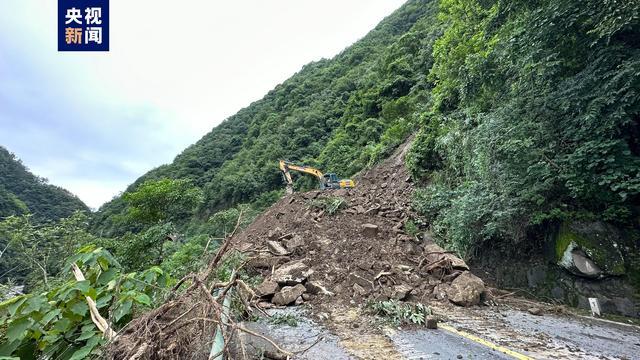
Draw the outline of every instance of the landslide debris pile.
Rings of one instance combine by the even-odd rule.
[[[234,247],[252,256],[247,266],[262,274],[266,280],[255,289],[256,294],[262,297],[262,306],[298,304],[321,297],[343,302],[392,299],[409,301],[448,300],[457,305],[466,306],[478,304],[484,291],[483,281],[469,272],[469,268],[463,260],[444,250],[427,237],[412,236],[406,233],[405,224],[412,216],[410,202],[413,186],[403,160],[409,145],[408,142],[386,161],[356,178],[357,185],[355,189],[315,191],[287,195],[264,213],[250,226],[234,238]]]

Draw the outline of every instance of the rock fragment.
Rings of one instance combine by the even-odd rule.
[[[309,281],[306,283],[306,287],[309,293],[313,295],[325,295],[334,296],[335,294],[325,288],[321,283],[314,281]]]
[[[267,240],[267,246],[270,252],[271,252],[276,255],[280,256],[284,256],[289,254],[289,251],[282,246],[278,241],[269,240],[268,242]]]
[[[297,235],[295,235],[288,239],[283,240],[283,244],[286,248],[288,250],[291,252],[296,249],[304,245],[304,241],[302,237],[302,236],[295,234]]]
[[[259,285],[255,288],[255,291],[257,295],[262,297],[269,296],[270,296],[276,293],[280,288],[277,282],[270,280],[265,280]]]
[[[296,301],[300,296],[306,292],[305,285],[300,284],[293,286],[287,286],[283,287],[280,291],[275,294],[272,300],[272,303],[279,306],[284,306],[292,303]]]
[[[378,233],[378,226],[373,224],[363,224],[362,227],[362,234],[366,237],[370,238],[374,238],[377,237]]]
[[[391,297],[397,300],[402,300],[406,299],[413,289],[411,286],[404,284],[400,284],[402,285],[397,285],[393,287],[392,293]]]
[[[274,271],[272,275],[272,280],[282,285],[288,285],[292,286],[294,285],[303,283],[313,272],[304,262],[300,261],[292,261],[283,265]]]
[[[436,318],[432,315],[428,315],[425,320],[425,324],[428,330],[429,329],[437,329],[438,327],[438,322]]]
[[[537,316],[541,316],[542,314],[542,310],[540,308],[536,307],[532,307],[527,310],[530,314]]]

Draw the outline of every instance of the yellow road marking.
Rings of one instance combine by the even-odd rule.
[[[534,360],[527,356],[500,346],[488,341],[471,334],[458,330],[448,325],[443,324],[439,324],[438,327],[442,329],[463,337],[480,344],[513,357],[514,358],[520,360]]]

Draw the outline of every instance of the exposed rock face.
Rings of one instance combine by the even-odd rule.
[[[447,295],[450,301],[457,305],[464,306],[470,306],[479,304],[481,295],[485,290],[483,281],[478,277],[467,271],[465,271],[454,280],[451,284],[451,286],[448,290]]]
[[[294,286],[286,286],[282,288],[279,292],[275,294],[272,300],[272,303],[279,306],[284,306],[293,303],[306,292],[306,288],[301,284]]]
[[[620,232],[613,226],[600,222],[586,223],[575,222],[562,224],[555,241],[556,260],[559,265],[575,275],[591,278],[597,278],[609,275],[623,275],[625,271],[625,262],[620,250],[621,238]]]
[[[303,283],[313,272],[304,262],[300,261],[293,261],[283,265],[277,269],[275,271],[272,276],[272,280],[282,285],[288,285],[292,286],[294,285]]]

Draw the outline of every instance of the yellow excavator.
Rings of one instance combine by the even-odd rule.
[[[287,184],[287,193],[289,194],[293,193],[293,181],[291,175],[290,170],[297,171],[315,176],[319,181],[321,190],[328,189],[355,188],[355,182],[350,179],[339,179],[335,173],[330,173],[324,174],[318,169],[311,167],[302,165],[298,165],[288,161],[280,160],[279,165]]]

